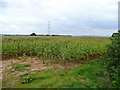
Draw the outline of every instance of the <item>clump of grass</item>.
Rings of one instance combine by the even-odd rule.
[[[49,62],[47,61],[45,61],[43,62],[44,66],[48,66],[49,64]]]
[[[30,67],[30,65],[28,64],[21,64],[17,63],[13,63],[9,66],[11,66],[11,69],[13,69],[17,71],[18,71],[22,72],[20,71],[30,70],[24,67]]]
[[[20,80],[21,84],[28,83],[32,82],[33,80],[44,79],[50,78],[50,77],[54,75],[50,73],[42,73],[34,72],[30,72],[27,74],[20,75]]]
[[[23,61],[28,57],[24,55],[22,56],[17,57],[18,61],[19,60]]]
[[[51,61],[52,64],[59,64],[61,62],[57,61]]]
[[[23,67],[30,67],[32,65],[26,64],[24,64]]]

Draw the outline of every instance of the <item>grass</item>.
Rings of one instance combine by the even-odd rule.
[[[49,78],[54,75],[50,73],[45,73],[41,74],[34,72],[30,72],[29,74],[23,77],[21,75],[20,80],[21,84],[28,83],[32,82],[33,80],[44,79]]]
[[[24,55],[25,56],[17,57],[16,59],[23,61],[28,57]]]
[[[79,66],[75,66],[77,67],[63,69],[55,67],[51,69],[42,70],[38,71],[31,72],[27,75],[20,76],[15,78],[15,79],[18,78],[15,84],[16,85],[11,86],[7,86],[4,84],[3,84],[4,86],[2,87],[8,87],[27,88],[103,88],[112,87],[111,83],[106,70],[102,59],[98,59],[96,60],[85,62]],[[9,78],[10,80],[13,76]]]
[[[30,65],[28,64],[21,64],[17,63],[13,63],[9,66],[11,66],[11,68],[17,71],[18,71],[22,72],[20,71],[30,70],[25,68],[26,67],[30,67]]]

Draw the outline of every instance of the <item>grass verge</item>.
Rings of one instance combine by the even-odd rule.
[[[30,72],[29,74],[21,76],[15,77],[13,75],[8,78],[9,82],[4,82],[3,85],[4,88],[8,87],[15,88],[105,88],[112,87],[111,81],[110,80],[108,76],[108,74],[105,68],[105,66],[103,61],[104,59],[102,58],[101,58],[94,60],[85,62],[87,61],[82,62],[80,66],[75,66],[71,68],[67,68],[63,69],[56,67],[55,67],[51,69],[42,70]],[[7,83],[14,82],[14,84],[13,85]]]

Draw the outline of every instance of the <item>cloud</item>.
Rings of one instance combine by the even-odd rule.
[[[0,22],[8,22],[7,18],[3,17],[0,16]]]
[[[0,3],[0,25],[1,31],[0,33],[29,33],[33,32],[40,33],[47,33],[47,24],[49,19],[51,22],[51,33],[60,34],[64,34],[83,35],[83,34],[90,35],[110,35],[114,32],[117,31],[117,10],[118,0],[1,0]]]

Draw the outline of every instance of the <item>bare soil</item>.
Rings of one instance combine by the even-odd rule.
[[[13,59],[3,60],[2,63],[2,68],[0,68],[0,71],[4,72],[2,71],[7,70],[11,69],[12,68],[8,66],[11,65],[13,63],[25,64],[29,64],[31,66],[27,67],[26,68],[30,69],[22,72],[19,72],[13,69],[14,74],[18,75],[27,73],[31,71],[41,70],[46,69],[50,69],[54,67],[62,68],[62,69],[66,68],[70,68],[71,67],[80,65],[80,63],[78,62],[64,62],[60,60],[50,59],[40,59],[36,57],[27,57],[27,58],[23,60]]]
[[[86,62],[90,60],[93,60],[103,55],[97,55],[93,56],[90,56],[86,59],[82,59],[79,61],[73,61],[69,62],[61,60],[52,59],[46,58],[47,59],[43,58],[33,57],[28,57],[24,59],[20,60],[22,59],[10,59],[6,60],[8,59],[2,61],[1,65],[0,66],[0,72],[4,72],[3,71],[11,69],[10,65],[13,63],[25,64],[29,64],[30,65],[29,67],[25,67],[26,69],[30,69],[22,72],[17,71],[13,69],[12,68],[13,74],[17,75],[17,76],[21,74],[25,74],[31,71],[36,71],[46,69],[50,69],[54,67],[57,67],[61,69],[75,67],[75,66],[79,66],[81,63],[81,61],[85,61]]]

